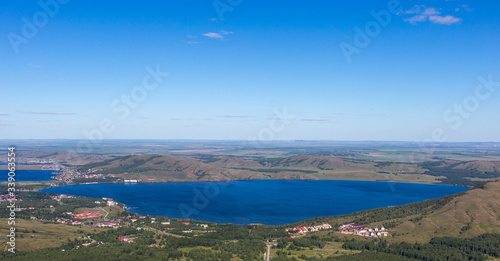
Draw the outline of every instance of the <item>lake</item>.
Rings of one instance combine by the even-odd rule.
[[[315,217],[341,215],[368,209],[400,205],[445,196],[463,191],[468,188],[454,186],[385,182],[324,180],[312,181],[284,180],[254,180],[252,181],[206,182],[120,184],[106,184],[74,185],[49,188],[41,191],[81,196],[96,197],[109,197],[126,204],[130,211],[145,215],[158,215],[176,218],[189,218],[220,223],[233,223],[237,224],[260,223],[268,225],[278,225],[297,222]]]
[[[52,172],[57,172],[53,170],[17,170],[15,171],[16,175],[15,177],[16,181],[33,181],[37,182],[55,180],[50,177],[55,176]],[[1,177],[0,182],[3,181],[7,181],[9,171],[7,170],[0,170],[0,174],[2,178]]]

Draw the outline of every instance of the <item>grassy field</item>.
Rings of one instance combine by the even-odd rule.
[[[290,255],[287,256],[290,258],[296,257],[299,260],[304,260],[300,257],[315,258],[324,258],[332,256],[336,256],[350,254],[358,253],[361,251],[346,250],[342,249],[343,242],[328,242],[324,248],[319,248],[315,247],[312,249],[306,248],[299,250],[286,250]],[[271,248],[271,257],[277,257],[277,252],[281,249]]]
[[[16,251],[30,251],[43,248],[52,247],[57,247],[67,242],[68,238],[72,240],[80,236],[84,233],[92,232],[96,229],[88,227],[73,226],[64,224],[53,224],[49,223],[45,224],[38,221],[25,220],[17,219],[15,224],[16,234]],[[3,251],[6,246],[6,235],[11,226],[7,224],[8,219],[0,219],[0,229],[2,237],[0,239],[0,245]],[[102,231],[106,229],[98,229]]]

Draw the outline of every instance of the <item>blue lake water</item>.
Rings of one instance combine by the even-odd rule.
[[[55,176],[55,175],[51,173],[56,171],[50,170],[16,170],[15,173],[16,173],[15,177],[16,181],[34,181],[38,182],[42,181],[46,181],[55,180],[50,177]],[[3,181],[7,181],[9,171],[7,170],[0,170],[0,174],[2,178],[1,177],[0,182]]]
[[[199,182],[136,184],[107,184],[75,185],[49,188],[42,191],[49,192],[94,197],[109,197],[121,202],[130,207],[130,211],[145,215],[158,215],[176,218],[189,218],[220,223],[232,223],[239,224],[258,223],[273,225],[292,223],[315,217],[341,215],[368,209],[399,205],[448,195],[464,191],[466,187],[439,185],[361,181],[334,181],[330,180],[310,181],[270,180],[253,180],[255,181]]]

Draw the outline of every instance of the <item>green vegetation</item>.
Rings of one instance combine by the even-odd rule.
[[[463,239],[446,237],[440,238],[433,238],[429,243],[421,244],[411,244],[403,242],[401,243],[389,244],[384,240],[362,241],[351,240],[344,243],[344,248],[354,250],[364,250],[370,252],[370,254],[365,254],[365,256],[375,255],[378,252],[390,254],[397,256],[401,256],[415,260],[455,260],[459,261],[476,260],[486,260],[490,257],[500,258],[500,234],[486,234],[470,239]]]
[[[283,169],[279,168],[265,169],[260,168],[256,169],[246,168],[232,168],[234,169],[238,169],[254,171],[258,172],[269,173],[289,172],[298,172],[302,173],[311,174],[318,173],[318,171],[309,170],[291,169]]]
[[[444,164],[447,162],[441,161],[434,161],[432,162],[424,162],[419,164],[419,166],[425,169],[429,169],[424,174],[441,177],[442,175],[446,178],[440,178],[443,184],[446,184],[462,186],[472,186],[482,182],[480,181],[474,181],[469,178],[491,179],[500,178],[500,172],[496,171],[494,172],[475,170],[477,169],[459,169],[455,167],[462,163]]]

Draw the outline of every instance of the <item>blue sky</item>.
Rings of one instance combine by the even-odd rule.
[[[500,141],[500,85],[500,51],[498,47],[500,23],[496,13],[500,6],[499,1],[400,1],[399,5],[393,1],[299,1],[136,1],[43,1],[48,9],[33,1],[1,1],[0,6],[0,84],[3,93],[0,109],[0,138],[9,139],[45,138],[96,139],[258,139],[452,141]],[[169,73],[155,89],[147,90],[142,83],[144,78],[153,79],[147,68]],[[122,101],[122,97],[135,91],[138,98],[131,107]],[[389,14],[391,20],[383,27],[372,12]],[[369,39],[369,44],[355,45],[359,30]],[[479,77],[490,78],[490,87],[477,90],[481,84]],[[289,119],[281,120],[275,111],[288,113]],[[349,46],[357,51],[348,55],[342,47]],[[391,14],[388,4],[400,7]],[[460,113],[456,106],[465,108]]]

